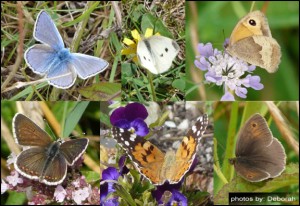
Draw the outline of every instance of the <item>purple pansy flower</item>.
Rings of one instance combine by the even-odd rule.
[[[119,161],[119,173],[117,169],[113,167],[109,167],[102,172],[102,180],[100,180],[100,191],[101,191],[100,196],[100,205],[107,206],[114,206],[119,205],[118,201],[118,197],[114,197],[109,199],[106,199],[106,198],[110,193],[115,192],[114,185],[116,183],[112,182],[104,182],[104,181],[108,180],[112,180],[117,181],[120,176],[124,174],[128,173],[129,170],[125,165],[126,156],[122,156]],[[101,183],[101,182],[103,182],[105,183]]]
[[[232,93],[234,93],[238,96],[242,98],[246,98],[247,92],[247,88],[251,88],[256,90],[260,90],[264,88],[263,84],[260,83],[260,77],[252,75],[251,72],[255,70],[255,65],[249,65],[245,62],[241,60],[235,58],[231,56],[224,52],[224,53],[213,48],[211,43],[204,44],[200,43],[198,46],[198,50],[201,56],[197,56],[194,62],[195,66],[203,71],[207,71],[205,74],[205,78],[207,82],[213,83],[219,86],[224,86],[224,94],[221,99],[221,101],[234,101],[234,97]]]
[[[163,185],[159,186],[157,186],[157,189],[152,192],[152,195],[156,200],[158,204],[163,204],[163,199],[162,201],[163,195],[166,191],[168,191],[172,193],[172,194],[171,198],[169,200],[166,205],[174,205],[174,203],[179,203],[176,205],[187,205],[187,199],[183,194],[178,191],[179,190],[181,186],[183,181],[181,180],[179,183],[175,184],[164,183]]]
[[[130,130],[134,130],[136,134],[143,137],[147,135],[149,131],[147,124],[143,121],[147,118],[148,114],[148,113],[144,105],[139,103],[129,103],[127,106],[123,107],[119,107],[118,109],[114,110],[110,117],[111,124],[114,126],[125,129]]]

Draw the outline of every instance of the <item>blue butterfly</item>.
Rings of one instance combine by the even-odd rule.
[[[66,89],[72,86],[76,80],[77,74],[82,79],[86,79],[104,71],[108,67],[109,63],[101,58],[96,57],[79,53],[71,53],[68,48],[64,47],[63,39],[51,18],[43,9],[39,14],[35,23],[33,35],[35,39],[44,44],[36,44],[27,49],[24,55],[27,65],[31,68],[34,73],[41,75],[45,75],[46,78],[50,78],[48,81],[50,85],[59,88]]]

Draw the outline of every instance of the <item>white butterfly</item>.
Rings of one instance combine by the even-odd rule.
[[[169,70],[175,57],[176,57],[180,49],[179,45],[173,40],[169,38],[161,36],[157,36],[155,35],[150,37],[139,41],[137,47],[137,53],[139,61],[142,66],[147,69],[152,73],[154,74],[158,74],[163,73]]]

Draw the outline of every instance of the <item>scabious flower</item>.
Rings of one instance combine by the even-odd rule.
[[[121,54],[124,55],[130,56],[135,63],[138,64],[137,49],[137,45],[138,43],[142,38],[138,31],[136,29],[132,31],[131,30],[131,34],[133,38],[133,40],[132,40],[128,38],[124,38],[123,42],[127,47],[121,50]],[[147,28],[144,35],[142,35],[146,38],[153,36],[153,29],[149,28]],[[159,33],[154,34],[157,35],[159,35]]]
[[[234,101],[233,91],[237,96],[242,98],[246,98],[247,92],[247,88],[251,88],[257,90],[261,90],[264,86],[260,82],[260,77],[252,75],[251,72],[255,70],[255,66],[251,65],[250,66],[245,62],[236,58],[232,57],[226,53],[218,50],[213,48],[211,43],[204,44],[200,43],[198,46],[198,50],[200,54],[194,62],[195,66],[203,71],[207,71],[205,74],[205,78],[207,82],[216,84],[218,86],[224,86],[224,94],[221,99],[223,101]]]
[[[110,117],[111,124],[117,127],[124,129],[131,130],[135,133],[140,136],[146,136],[149,132],[148,126],[147,125],[144,120],[148,117],[148,113],[144,105],[139,103],[130,103],[124,107],[120,107],[113,111],[113,112]]]

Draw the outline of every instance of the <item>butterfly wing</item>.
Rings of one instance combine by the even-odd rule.
[[[126,130],[114,127],[112,129],[112,136],[116,139],[118,143],[126,152],[140,173],[154,184],[157,185],[161,185],[164,181],[160,176],[165,156],[166,155],[162,152],[154,145],[148,141],[146,141],[143,137],[137,136],[137,135]]]
[[[255,11],[248,14],[239,21],[232,32],[232,33],[230,37],[230,41],[229,45],[232,45],[241,40],[252,36],[261,36],[272,37],[270,29],[268,23],[267,19],[264,14],[260,11]],[[255,24],[252,23],[255,22]]]
[[[270,178],[270,174],[267,172],[263,170],[256,168],[258,167],[253,167],[253,166],[249,164],[245,164],[241,161],[238,160],[234,162],[234,166],[236,171],[237,171],[240,176],[247,180],[251,182],[255,182],[262,181],[262,180]]]
[[[33,35],[35,39],[49,46],[58,51],[65,47],[62,38],[50,16],[46,12],[42,10],[38,15],[38,16],[35,23]]]
[[[77,75],[74,69],[74,67],[71,62],[65,61],[58,64],[55,64],[55,66],[51,68],[46,77],[49,78],[53,78],[49,80],[48,79],[49,84],[58,88],[65,89],[66,89],[72,86],[76,80]]]
[[[23,114],[18,113],[14,116],[13,121],[13,133],[16,141],[19,145],[26,146],[46,146],[52,143],[53,142],[49,135],[42,129],[31,120]]]
[[[278,70],[278,66],[281,60],[281,50],[279,45],[276,40],[271,37],[261,36],[254,36],[242,39],[226,48],[226,50],[231,56],[235,56],[251,64],[256,65],[262,68],[265,68],[269,73],[273,73]]]
[[[86,79],[95,75],[102,72],[108,67],[109,63],[103,59],[96,57],[88,55],[77,53],[72,53],[72,63],[78,75],[81,79]]]
[[[52,64],[51,63],[54,57],[55,57],[56,51],[51,47],[47,45],[43,44],[36,44],[38,45],[33,45],[33,46],[27,49],[24,55],[25,60],[27,64],[33,71],[35,73],[42,75],[46,74],[51,67]]]
[[[166,72],[171,66],[174,59],[177,55],[179,51],[180,48],[177,43],[173,40],[169,38],[161,36],[157,36],[155,35],[138,42],[137,48],[137,53],[142,66],[149,70],[151,72],[155,74],[158,74]]]
[[[62,182],[66,175],[67,169],[67,165],[65,160],[62,155],[58,154],[54,157],[52,161],[46,165],[48,157],[47,153],[45,148],[39,147],[35,147],[26,150],[20,153],[17,158],[14,164],[15,169],[22,175],[30,179],[40,180],[42,182],[48,185],[56,185]],[[44,175],[43,173],[44,170]]]
[[[79,139],[71,140],[63,142],[60,146],[60,153],[64,156],[67,161],[67,162],[69,165],[73,165],[81,156],[85,151],[88,145],[89,140],[86,138],[81,138]]]
[[[171,184],[178,183],[182,178],[189,170],[193,162],[197,152],[197,147],[202,136],[205,131],[208,124],[208,117],[206,114],[197,119],[197,121],[193,127],[189,130],[187,134],[183,139],[181,144],[178,149],[176,153],[176,161],[174,165],[176,168],[170,169],[178,172],[175,173],[169,173],[173,175],[173,176],[167,178],[169,179]]]
[[[264,179],[259,179],[263,176],[266,178],[275,177],[281,174],[285,167],[286,157],[284,149],[280,142],[275,138],[273,136],[268,126],[266,120],[262,116],[258,114],[254,114],[246,123],[240,132],[238,138],[236,148],[236,168],[244,167],[246,169],[237,169],[237,171],[242,177],[247,177],[247,171],[250,166],[254,169],[250,170],[253,174],[249,175],[248,181],[260,181]],[[268,176],[264,175],[266,172]]]
[[[142,67],[146,68],[147,69],[152,73],[154,74],[158,74],[159,73],[157,69],[156,68],[156,60],[152,51],[151,52],[151,47],[149,42],[145,39],[138,42],[137,49],[137,55],[140,63]]]

